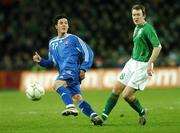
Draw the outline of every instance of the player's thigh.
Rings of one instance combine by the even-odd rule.
[[[116,81],[112,90],[113,93],[118,94],[122,93],[123,89],[124,91],[125,85],[119,81]]]
[[[134,94],[136,91],[136,89],[129,86],[126,86],[121,95],[122,95],[123,98],[127,101],[133,101],[135,98]]]
[[[60,87],[67,87],[67,84],[65,80],[56,80],[53,87],[55,90]]]
[[[145,67],[145,70],[141,69],[135,72],[132,76],[131,80],[129,81],[127,86],[131,86],[131,87],[136,89],[137,90],[144,90],[145,87],[149,80],[149,76],[147,75],[147,71]]]
[[[121,82],[122,84],[127,85],[130,80],[131,80],[131,76],[133,73],[134,66],[134,62],[131,60],[129,60],[124,67],[120,73],[118,74],[117,79],[117,80]]]

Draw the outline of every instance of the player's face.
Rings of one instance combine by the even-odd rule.
[[[61,20],[60,18],[55,26],[56,30],[57,28],[58,33],[63,34],[67,33],[69,27],[68,22],[68,20],[66,18],[62,18]]]
[[[143,14],[142,10],[138,10],[134,9],[132,11],[132,18],[135,25],[143,24],[145,21],[145,16]]]

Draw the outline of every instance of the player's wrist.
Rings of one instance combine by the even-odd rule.
[[[85,73],[87,71],[83,69],[81,69],[79,70]]]
[[[148,63],[150,66],[153,62],[154,61],[148,61]]]

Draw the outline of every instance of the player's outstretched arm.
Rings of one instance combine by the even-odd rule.
[[[40,66],[48,68],[53,67],[53,63],[54,64],[52,60],[47,60],[43,58],[36,52],[35,53],[33,56],[33,60],[34,62],[39,64]]]
[[[37,63],[39,63],[41,60],[42,59],[40,55],[36,52],[35,53],[33,56],[33,61]]]

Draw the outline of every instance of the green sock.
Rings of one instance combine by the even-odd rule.
[[[113,108],[116,104],[118,100],[119,96],[118,94],[112,93],[111,94],[106,103],[105,107],[103,111],[103,115],[104,113],[107,117],[108,116]]]
[[[138,112],[140,116],[144,115],[145,111],[144,113],[144,109],[141,105],[138,99],[136,99],[132,102],[128,102],[131,107],[137,112]]]

